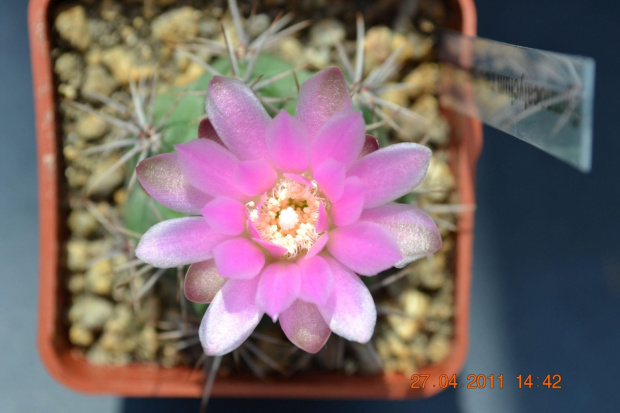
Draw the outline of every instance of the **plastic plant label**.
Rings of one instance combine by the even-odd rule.
[[[529,143],[585,172],[591,169],[592,126],[595,61],[590,58],[562,54],[515,46],[480,38],[464,36],[455,32],[443,30],[439,49],[440,71],[440,102],[442,106],[463,114],[477,118],[483,122]]]

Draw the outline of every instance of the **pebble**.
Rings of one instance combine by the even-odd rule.
[[[424,197],[434,202],[439,202],[446,199],[450,192],[455,189],[456,185],[455,179],[447,162],[439,159],[435,156],[433,156],[430,161],[426,176],[425,177],[419,187],[422,190],[426,189],[431,190],[442,190],[437,192],[426,193]]]
[[[187,69],[183,73],[179,74],[175,77],[174,86],[184,86],[189,84],[193,82],[199,78],[204,74],[205,70],[201,65],[193,61],[188,64]]]
[[[429,308],[430,300],[429,296],[415,289],[409,289],[404,291],[400,298],[401,303],[403,306],[403,312],[408,315],[418,319],[421,319],[425,317]]]
[[[427,356],[428,360],[432,363],[436,363],[442,361],[449,352],[450,352],[451,346],[450,340],[446,337],[441,335],[434,335],[430,340],[428,344],[427,351]]]
[[[103,66],[99,65],[87,66],[85,80],[81,90],[84,99],[98,101],[93,99],[90,95],[97,93],[104,96],[110,96],[117,87],[118,85],[117,81],[113,78]]]
[[[393,88],[395,89],[390,89],[379,96],[383,99],[405,108],[409,106],[409,94],[407,90],[403,89]],[[389,83],[385,85],[388,86],[394,83]]]
[[[99,228],[99,224],[95,217],[91,213],[86,210],[78,209],[73,209],[68,218],[68,225],[73,234],[78,236],[87,237],[95,233],[98,228]]]
[[[165,42],[178,43],[184,42],[198,35],[199,29],[199,24],[201,16],[200,12],[190,7],[181,7],[169,11],[162,14],[153,20],[152,25],[152,30],[153,36]]]
[[[75,132],[82,138],[86,140],[95,140],[100,138],[104,135],[109,131],[109,126],[107,122],[99,116],[95,114],[91,113],[86,113],[77,120],[75,127]]]
[[[418,334],[412,341],[410,347],[410,356],[414,363],[421,366],[428,363],[426,351],[428,346],[429,338],[424,334]]]
[[[268,29],[270,25],[270,17],[266,14],[257,14],[252,17],[249,21],[248,29],[250,36],[254,38],[257,37]]]
[[[165,367],[173,367],[181,363],[182,359],[180,355],[178,350],[174,346],[174,344],[167,344],[163,346],[161,364]]]
[[[54,70],[60,81],[65,83],[75,88],[79,88],[83,79],[83,65],[79,56],[74,53],[64,53],[56,59],[54,66]]]
[[[86,270],[86,265],[89,259],[88,242],[83,240],[78,240],[74,239],[67,242],[67,265],[69,270],[74,272]]]
[[[310,31],[310,45],[317,47],[329,47],[334,45],[334,44],[343,42],[345,38],[346,32],[344,24],[338,20],[332,19],[323,19],[312,25]]]
[[[305,58],[310,65],[319,70],[327,67],[330,63],[330,52],[329,48],[325,47],[320,47],[316,48],[310,48],[306,49],[305,54]]]
[[[208,16],[201,19],[199,26],[199,36],[207,38],[213,38],[221,33],[221,27],[219,21],[211,16]]]
[[[120,4],[113,0],[102,0],[100,8],[100,14],[103,19],[107,21],[113,21],[117,19],[122,10]]]
[[[94,196],[95,195],[103,197],[111,195],[123,182],[125,177],[124,166],[117,167],[113,170],[110,169],[120,160],[120,155],[112,155],[98,163],[97,163],[86,185]]]
[[[402,308],[402,312],[409,317],[396,314],[387,315],[387,320],[394,331],[401,339],[406,341],[410,340],[417,334],[421,327],[430,303],[430,297],[423,293],[415,289],[408,289],[403,292],[399,298]]]
[[[69,279],[67,286],[69,290],[72,294],[77,294],[82,293],[85,289],[85,278],[83,274],[73,274]]]
[[[301,42],[297,39],[293,37],[287,37],[282,40],[279,44],[279,48],[278,52],[280,56],[283,60],[291,62],[297,66],[306,63],[306,60],[304,54],[304,48]]]
[[[433,95],[437,95],[437,88],[439,80],[439,69],[437,63],[422,63],[402,80],[409,86],[408,90],[411,97],[414,98],[424,93]]]
[[[154,65],[144,64],[137,61],[136,56],[129,48],[122,46],[115,46],[104,51],[102,57],[103,62],[108,68],[118,83],[122,85],[127,85],[131,81],[137,81],[141,79],[152,77],[156,71]]]
[[[106,321],[112,317],[113,311],[113,304],[106,299],[94,296],[86,295],[82,295],[76,299],[74,303],[71,306],[68,316],[71,323],[80,325],[82,328],[93,331],[102,329]]]
[[[453,306],[449,303],[439,301],[435,300],[430,306],[428,310],[428,317],[435,320],[446,321],[450,319],[453,315]]]
[[[134,314],[132,309],[128,307],[128,305],[124,303],[118,303],[114,308],[114,312],[112,317],[105,323],[105,331],[122,334],[126,334],[130,329],[132,325],[134,318]]]
[[[101,260],[96,262],[87,270],[85,278],[86,289],[94,294],[104,296],[108,296],[111,292],[114,276],[112,269],[112,264],[110,260]]]
[[[366,73],[377,67],[387,59],[391,53],[392,41],[392,32],[387,26],[376,26],[369,29],[366,34],[364,41],[365,55],[365,60],[364,64]]]
[[[61,38],[65,40],[75,48],[82,51],[86,50],[90,44],[90,34],[88,27],[86,15],[84,7],[77,5],[64,10],[59,13],[54,22],[54,26]]]
[[[411,59],[417,61],[421,60],[429,56],[432,50],[433,44],[431,37],[422,35],[413,31],[405,36],[400,34],[394,37],[392,47],[394,51],[399,45],[404,43],[406,46],[402,57],[403,61]]]
[[[70,327],[69,332],[69,339],[71,343],[75,345],[84,347],[88,346],[92,344],[94,340],[94,336],[92,332],[86,329],[79,325],[75,324]]]
[[[142,330],[139,335],[138,340],[138,344],[136,354],[137,358],[141,360],[152,361],[156,359],[159,346],[159,342],[157,337],[157,333],[155,328],[147,324]]]

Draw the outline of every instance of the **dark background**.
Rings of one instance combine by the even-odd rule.
[[[238,400],[214,399],[209,411],[267,411],[293,409],[299,413],[307,411],[455,411],[459,412],[592,411],[607,412],[620,411],[620,355],[620,226],[618,222],[620,194],[619,84],[620,4],[612,0],[481,0],[477,2],[480,35],[495,40],[547,50],[590,56],[597,61],[593,171],[585,175],[516,139],[486,127],[484,133],[484,149],[478,167],[477,191],[478,201],[471,316],[471,345],[463,374],[505,374],[504,389],[448,390],[426,401],[384,402]],[[0,410],[4,412],[132,412],[197,411],[198,400],[123,399],[77,395],[55,383],[42,368],[35,347],[37,283],[37,189],[33,107],[26,19],[27,1],[0,0],[0,140],[7,145],[0,153],[0,325]],[[513,377],[519,374],[539,376],[561,373],[563,389],[518,389]]]

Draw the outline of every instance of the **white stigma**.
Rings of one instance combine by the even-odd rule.
[[[298,215],[292,207],[288,207],[280,212],[279,218],[279,222],[280,228],[287,231],[295,227],[298,223],[299,219]]]
[[[292,258],[301,252],[309,250],[319,237],[316,231],[316,226],[320,202],[326,203],[320,196],[316,182],[309,186],[289,179],[281,179],[270,192],[269,191],[258,206],[253,203],[246,204],[250,211],[250,218],[263,239],[288,250],[285,257]]]

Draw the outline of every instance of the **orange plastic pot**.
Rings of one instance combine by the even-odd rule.
[[[29,28],[35,101],[38,156],[40,237],[40,277],[38,333],[38,348],[43,363],[55,379],[72,389],[86,393],[128,396],[187,397],[201,397],[205,378],[200,370],[191,375],[188,367],[167,368],[142,364],[114,367],[92,365],[74,352],[67,338],[67,326],[64,320],[68,302],[68,294],[62,282],[62,246],[65,239],[63,216],[64,188],[57,104],[50,51],[50,0],[31,0],[29,6]],[[262,382],[249,373],[217,379],[212,394],[216,396],[242,397],[337,398],[351,399],[368,398],[401,399],[405,398],[428,397],[440,391],[440,387],[427,386],[423,389],[411,389],[410,375],[392,374],[371,377],[363,376],[347,376],[335,373],[307,373],[284,379],[274,378]],[[465,212],[458,221],[455,285],[455,330],[450,353],[442,362],[426,367],[419,372],[436,379],[442,374],[459,374],[467,353],[473,240],[473,212]],[[467,205],[475,203],[475,167],[482,143],[482,131],[480,122],[446,111],[456,143],[453,149],[453,167],[457,177],[460,200]],[[476,34],[476,11],[472,0],[453,0],[450,6],[450,27],[469,35]]]

